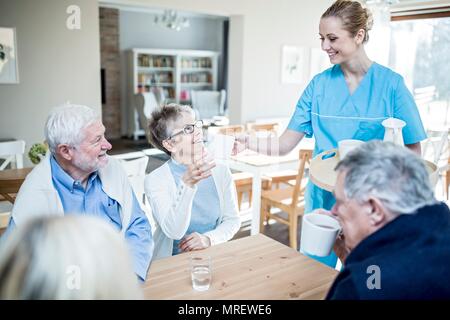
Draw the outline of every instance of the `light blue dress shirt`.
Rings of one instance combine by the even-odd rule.
[[[384,128],[381,123],[385,118],[392,117],[403,119],[407,123],[402,132],[405,144],[417,143],[426,138],[426,134],[416,105],[411,94],[405,85],[402,76],[385,67],[374,62],[354,92],[350,94],[340,65],[336,65],[315,76],[304,91],[297,104],[294,114],[291,119],[288,128],[303,133],[308,137],[314,136],[315,140],[314,155],[337,147],[338,141],[345,139],[356,139],[366,141],[377,139],[382,140],[384,136]],[[335,202],[332,194],[308,182],[305,198],[305,214],[317,208],[331,209]],[[334,256],[319,260],[334,267],[338,258]]]
[[[185,235],[185,236],[195,232],[202,234],[215,229],[219,223],[221,209],[219,197],[213,177],[211,176],[197,183],[197,189],[193,201],[191,217],[190,223]],[[168,163],[168,164],[178,188],[182,177],[187,170],[186,166],[180,164],[171,158]],[[174,240],[172,256],[181,253],[178,246],[181,240]]]
[[[79,181],[76,181],[62,169],[55,159],[50,157],[53,184],[59,195],[62,203],[65,214],[87,214],[96,216],[112,224],[117,230],[121,230],[123,226],[120,215],[120,206],[118,202],[107,195],[102,188],[102,183],[96,171],[90,175],[85,189]],[[152,256],[154,245],[152,237],[150,224],[145,214],[141,208],[134,194],[133,195],[133,207],[129,225],[126,228],[125,236],[134,264],[134,270],[141,280],[145,280]],[[12,218],[8,227],[7,234],[16,226]]]

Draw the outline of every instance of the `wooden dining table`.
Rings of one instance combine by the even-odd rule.
[[[248,300],[315,299],[323,299],[328,291],[337,274],[337,271],[301,254],[297,251],[266,236],[258,234],[216,245],[200,251],[189,252],[154,261],[150,267],[147,279],[143,285],[144,299],[189,300],[193,299]],[[211,256],[212,280],[209,290],[200,292],[193,289],[191,280],[189,259],[192,255]]]
[[[12,203],[14,203],[15,198],[14,195],[17,194],[21,186],[25,179],[28,174],[34,168],[24,168],[20,169],[11,169],[0,171],[0,199],[3,198]]]

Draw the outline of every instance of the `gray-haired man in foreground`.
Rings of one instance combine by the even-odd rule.
[[[328,294],[326,299],[450,299],[450,211],[446,204],[435,201],[429,178],[428,173],[422,160],[406,148],[379,141],[374,141],[365,144],[347,155],[336,167],[338,174],[335,190],[336,203],[330,212],[323,210],[317,210],[325,214],[331,214],[338,219],[342,226],[343,236],[335,243],[335,251],[344,263],[344,268],[338,276]]]

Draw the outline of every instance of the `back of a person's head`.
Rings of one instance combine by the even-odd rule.
[[[120,234],[105,222],[97,218],[86,216],[67,216],[65,217],[48,217],[35,219],[13,231],[0,248],[0,299],[140,299],[142,295],[135,275],[132,270],[130,257]]]
[[[408,148],[388,142],[374,140],[364,144],[352,151],[337,165],[336,171],[346,171],[344,191],[347,198],[361,201],[365,201],[370,197],[376,197],[394,214],[409,214],[424,206],[434,204],[436,201],[429,178],[429,174],[422,159]]]

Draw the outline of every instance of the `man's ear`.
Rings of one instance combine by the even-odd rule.
[[[173,143],[172,144],[172,140],[168,139],[170,140],[163,140],[162,142],[162,146],[171,153],[173,153],[177,150],[176,149]]]
[[[381,225],[385,223],[388,219],[388,213],[386,209],[379,199],[377,198],[372,197],[368,199],[368,203],[370,210],[369,216],[370,222],[371,225],[376,227]]]
[[[69,145],[65,144],[59,144],[56,148],[56,153],[62,158],[66,160],[71,161],[73,157],[72,153],[71,148]]]
[[[355,38],[357,44],[359,45],[363,43],[365,36],[366,31],[363,29],[359,29],[359,30],[356,35]]]

